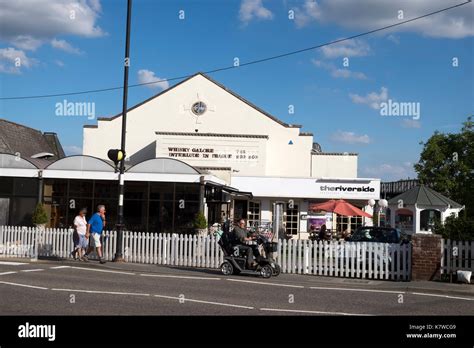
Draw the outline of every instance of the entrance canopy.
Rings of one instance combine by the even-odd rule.
[[[44,169],[42,174],[44,178],[57,178],[80,179],[94,179],[113,180],[118,178],[112,165],[105,161],[96,157],[80,155],[76,155],[63,158],[53,162]]]
[[[21,177],[38,177],[38,167],[30,161],[19,156],[13,155],[15,154],[0,153],[0,176]]]
[[[118,180],[118,173],[111,162],[93,156],[81,155],[68,156],[54,161],[50,161],[34,159],[26,159],[12,154],[0,153],[0,176],[11,177],[33,177],[67,179],[100,180]],[[126,171],[124,175],[124,181],[131,181],[168,182],[201,183],[224,187],[225,191],[233,196],[243,196],[252,197],[250,192],[242,192],[235,188],[229,186],[226,181],[209,173],[204,173],[186,163],[176,159],[164,157],[145,160],[130,167],[126,164]]]

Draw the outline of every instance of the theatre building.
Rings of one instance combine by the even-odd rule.
[[[366,205],[368,199],[380,199],[380,180],[373,178],[357,178],[358,155],[350,152],[341,153],[323,152],[311,133],[301,131],[303,126],[285,123],[203,74],[199,73],[131,108],[127,112],[126,164],[125,185],[125,209],[130,227],[149,231],[176,232],[185,231],[180,226],[187,224],[197,211],[202,210],[211,224],[227,217],[234,219],[245,218],[252,224],[272,219],[274,202],[285,202],[284,219],[286,232],[297,238],[307,238],[308,220],[313,215],[308,209],[310,203],[342,198],[359,207]],[[122,120],[120,114],[109,118],[98,118],[97,124],[84,126],[83,141],[83,155],[68,163],[63,159],[56,162],[56,172],[50,171],[50,190],[54,190],[55,182],[61,174],[68,183],[64,182],[61,189],[65,200],[75,191],[87,193],[87,204],[91,205],[106,196],[111,209],[115,209],[116,173],[106,167],[107,150],[120,148]],[[363,223],[361,217],[343,218],[326,213],[325,217],[333,229],[352,229]],[[76,165],[76,177],[84,176],[83,183],[71,182],[68,171]],[[96,183],[103,185],[104,181],[113,181],[106,191],[96,192]],[[102,169],[93,169],[99,159],[104,160]],[[85,169],[80,165],[87,157],[91,167]]]

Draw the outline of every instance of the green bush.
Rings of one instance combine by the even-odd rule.
[[[32,219],[33,224],[44,224],[48,223],[49,219],[46,211],[41,203],[38,203],[33,214]]]
[[[474,240],[474,220],[470,220],[463,216],[453,217],[455,216],[450,216],[446,218],[444,226],[439,220],[435,222],[434,231],[436,234],[440,234],[443,238],[448,239],[462,241],[467,241]]]
[[[207,221],[203,213],[201,212],[200,212],[196,214],[194,221],[194,227],[197,229],[203,229],[207,228]]]

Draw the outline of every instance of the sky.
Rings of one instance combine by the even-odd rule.
[[[474,114],[474,72],[473,68],[474,4],[469,4],[383,31],[271,61],[209,74],[216,80],[286,123],[303,125],[302,131],[314,133],[314,141],[319,143],[325,152],[355,152],[359,154],[358,177],[380,177],[386,181],[417,177],[412,165],[418,161],[422,145],[436,130],[447,133],[459,131],[467,117]],[[461,3],[466,0],[428,0],[406,1],[378,0],[293,0],[156,0],[133,0],[129,84],[174,78],[233,65],[235,57],[242,63],[318,45],[386,26]],[[126,0],[34,0],[16,1],[0,0],[0,98],[73,92],[122,86],[125,39]],[[81,153],[83,124],[96,124],[96,120],[83,116],[68,117],[56,115],[56,104],[64,102],[94,102],[96,117],[112,116],[122,111],[122,90],[45,98],[0,100],[0,117],[44,131],[56,132],[67,154]],[[177,83],[179,79],[129,89],[129,107]]]

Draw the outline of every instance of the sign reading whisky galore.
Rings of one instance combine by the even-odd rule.
[[[241,137],[233,135],[226,136],[202,135],[197,135],[186,133],[181,134],[177,133],[172,134],[158,134],[156,153],[156,157],[169,157],[184,161],[194,166],[226,166],[247,172],[252,172],[256,173],[264,169],[264,162],[266,139],[262,138]]]
[[[168,147],[168,157],[174,157],[204,159],[229,159],[242,160],[246,159],[252,161],[258,161],[258,148],[256,151],[254,150],[242,148],[238,148],[233,151],[229,149],[224,151],[214,148],[199,148],[195,147],[191,148],[187,147]]]

